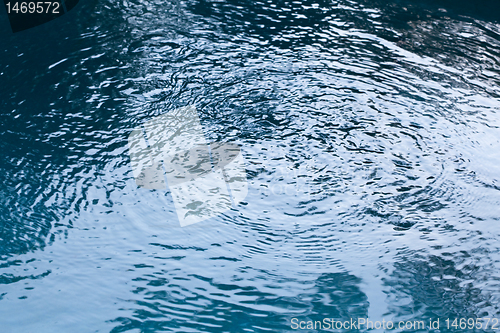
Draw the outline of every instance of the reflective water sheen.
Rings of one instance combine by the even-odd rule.
[[[489,317],[500,318],[500,75],[500,26],[493,2],[486,0],[472,8],[466,3],[446,1],[318,0],[203,0],[171,1],[141,0],[87,0],[63,17],[39,27],[12,35],[5,15],[0,15],[0,146],[0,324],[2,332],[291,332],[291,319],[307,320],[367,318],[386,321]],[[187,105],[196,105],[208,141],[239,143],[246,161],[249,195],[237,208],[210,220],[181,229],[169,191],[138,189],[130,166],[127,139],[132,129],[157,115]]]

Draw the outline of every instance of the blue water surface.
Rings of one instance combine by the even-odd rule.
[[[407,321],[440,319],[440,332],[459,332],[444,325],[447,318],[500,318],[500,23],[492,1],[474,2],[391,0],[173,0],[81,0],[76,8],[52,22],[18,33],[11,33],[6,14],[0,13],[0,332],[292,332],[292,320],[319,321],[325,318]],[[169,191],[137,188],[130,164],[127,139],[132,129],[155,116],[195,104],[208,141],[239,143],[245,159],[249,192],[244,202],[215,218],[181,229]],[[428,327],[411,332],[439,332]],[[481,332],[485,329],[467,328],[464,332]],[[361,328],[341,331],[366,332]]]

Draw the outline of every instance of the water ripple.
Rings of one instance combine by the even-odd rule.
[[[500,315],[498,237],[499,193],[500,29],[494,15],[460,2],[441,1],[439,6],[429,1],[288,1],[196,0],[171,2],[124,0],[83,3],[73,21],[55,20],[62,28],[55,32],[49,25],[17,38],[7,36],[0,67],[0,132],[4,157],[0,163],[0,303],[3,326],[12,331],[39,330],[35,323],[44,322],[53,331],[183,331],[289,331],[292,317],[318,321],[325,317],[345,320],[361,317],[419,320]],[[239,143],[245,159],[250,193],[242,204],[218,217],[187,228],[180,228],[169,191],[137,189],[129,163],[127,140],[130,131],[152,117],[184,105],[196,105],[207,140]]]

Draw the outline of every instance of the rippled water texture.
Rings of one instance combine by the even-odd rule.
[[[0,128],[2,157],[0,161],[0,324],[2,332],[291,332],[291,318],[310,320],[368,317],[373,320],[419,320],[500,316],[500,228],[500,32],[498,2],[411,1],[235,0],[144,1],[81,0],[78,6],[63,17],[36,28],[12,35],[5,15],[0,15]],[[195,104],[208,141],[239,143],[246,162],[249,195],[237,208],[210,220],[181,229],[169,191],[137,188],[130,165],[127,139],[133,128],[162,113]]]

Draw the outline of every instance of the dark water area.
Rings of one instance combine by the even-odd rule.
[[[391,331],[458,332],[443,321],[448,318],[500,318],[500,1],[413,1],[409,0],[305,1],[260,0],[114,1],[81,0],[75,9],[47,24],[13,34],[5,14],[0,15],[0,332],[293,332],[292,321],[363,318],[396,322],[440,319],[440,331],[430,328]],[[244,155],[249,192],[244,202],[219,217],[181,228],[169,190],[138,189],[131,169],[127,139],[133,129],[154,117],[187,105],[195,105],[208,141],[238,143]],[[491,323],[488,329],[467,327],[464,332],[495,331]],[[366,332],[361,328],[338,331]]]

